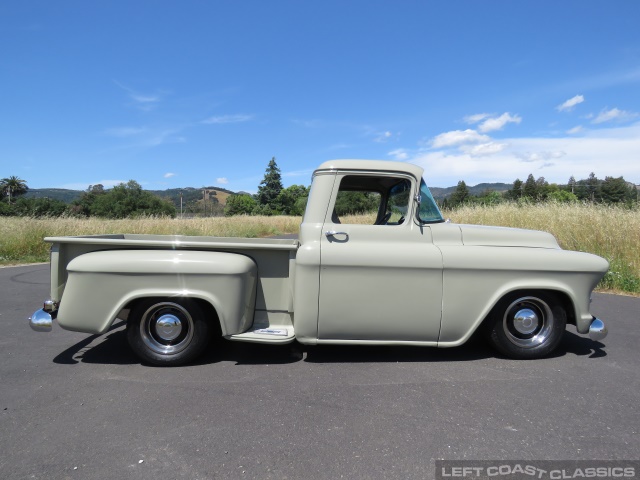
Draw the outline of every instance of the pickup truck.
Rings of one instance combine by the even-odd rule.
[[[63,329],[94,334],[107,332],[117,317],[127,321],[127,339],[134,352],[148,364],[179,365],[193,360],[213,344],[213,336],[235,341],[275,344],[297,341],[309,345],[338,344],[452,347],[463,344],[479,329],[501,354],[512,358],[531,359],[547,356],[558,346],[567,323],[575,325],[576,331],[599,341],[608,334],[603,322],[589,314],[591,292],[608,269],[608,261],[592,254],[562,250],[553,235],[541,231],[454,224],[444,220],[423,178],[423,168],[401,162],[340,160],[323,163],[313,174],[312,184],[298,239],[260,239],[126,234],[44,238],[51,246],[51,297],[29,319],[35,331],[51,331],[54,319]],[[368,224],[349,222],[336,207],[336,200],[362,191],[379,206]]]

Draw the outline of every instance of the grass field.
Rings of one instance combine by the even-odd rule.
[[[470,206],[442,213],[454,222],[487,225],[496,225],[549,231],[557,238],[562,248],[594,253],[608,259],[612,266],[601,283],[601,289],[634,293],[640,293],[640,211],[597,205],[538,204],[532,205],[502,204],[490,207]],[[301,217],[248,217],[181,219],[150,218],[115,220],[64,218],[44,219],[0,217],[0,265],[48,261],[48,245],[41,240],[46,236],[83,235],[114,233],[138,233],[249,237],[256,238],[288,233],[297,233]],[[371,220],[367,217],[344,217],[342,223],[365,223]]]

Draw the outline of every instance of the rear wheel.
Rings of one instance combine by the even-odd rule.
[[[143,360],[153,364],[171,366],[184,364],[194,359],[202,353],[208,344],[211,330],[202,310],[194,300],[178,299],[150,299],[139,302],[132,310],[127,325],[127,339],[134,352]]]
[[[562,304],[555,295],[545,292],[532,294],[520,293],[510,295],[502,299],[493,310],[489,319],[488,330],[489,340],[496,349],[507,356],[517,359],[532,359],[541,358],[548,355],[558,346],[566,327],[566,313]]]

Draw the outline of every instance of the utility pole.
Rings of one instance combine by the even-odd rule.
[[[180,191],[180,217],[182,220],[183,216],[183,193],[184,192]]]

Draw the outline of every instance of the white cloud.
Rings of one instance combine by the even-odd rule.
[[[216,178],[216,183],[219,184],[225,185],[229,183],[228,179],[225,177],[218,177],[220,178]]]
[[[498,142],[491,142],[475,145],[465,145],[461,147],[461,151],[465,152],[472,156],[476,157],[493,155],[502,151],[508,146],[506,143],[496,143]]]
[[[137,108],[144,111],[150,111],[161,101],[161,97],[160,93],[150,94],[146,94],[140,93],[129,87],[115,80],[114,79],[114,83],[123,90],[127,92],[130,99],[134,101],[133,105]]]
[[[545,151],[538,152],[514,152],[515,156],[525,162],[542,162],[547,161],[551,159],[557,159],[562,157],[566,155],[566,152],[560,151],[551,152]]]
[[[638,116],[638,114],[633,112],[624,111],[617,108],[613,108],[609,110],[604,109],[593,119],[591,123],[598,124],[610,121],[616,121],[621,122],[628,121]]]
[[[230,115],[214,116],[209,118],[202,121],[202,123],[207,124],[220,124],[239,123],[248,121],[253,119],[253,115],[239,114]]]
[[[425,168],[425,177],[429,185],[447,187],[456,184],[458,180],[464,179],[467,184],[472,185],[483,182],[500,182],[511,183],[517,178],[524,180],[530,172],[537,176],[543,175],[549,182],[565,183],[572,174],[576,179],[587,178],[592,170],[600,178],[607,176],[622,177],[631,182],[640,183],[640,164],[637,160],[640,149],[640,121],[628,126],[603,128],[595,130],[586,130],[578,137],[567,135],[563,137],[538,137],[524,138],[516,137],[500,140],[508,145],[500,151],[489,156],[475,157],[468,151],[455,150],[451,151],[437,151],[427,148],[417,149],[416,151],[400,150],[407,153],[407,160]]]
[[[169,173],[164,174],[164,178],[170,178],[175,176],[177,174],[173,173],[169,172]]]
[[[481,113],[479,114],[469,115],[464,117],[463,119],[466,123],[471,124],[479,123],[481,121],[491,116],[487,113]]]
[[[519,115],[513,115],[513,117],[510,113],[506,112],[498,117],[488,118],[481,123],[478,128],[480,132],[485,133],[497,130],[501,130],[506,124],[511,123],[520,123],[522,119]]]
[[[383,143],[387,141],[393,136],[392,132],[388,131],[377,133],[373,140],[378,143]]]
[[[559,111],[570,111],[577,105],[584,102],[584,96],[582,95],[577,95],[567,100],[563,103],[562,104],[557,106],[556,109]]]
[[[579,125],[567,130],[567,132],[565,133],[572,135],[579,133],[582,131],[583,131],[583,127],[580,125]]]
[[[388,155],[392,156],[395,160],[399,161],[403,161],[408,160],[409,156],[408,152],[404,149],[397,149],[389,152],[388,151]]]
[[[479,134],[477,131],[470,129],[463,130],[456,130],[443,133],[438,135],[431,140],[431,145],[435,148],[443,148],[457,146],[464,144],[488,142],[491,140],[488,136]]]

